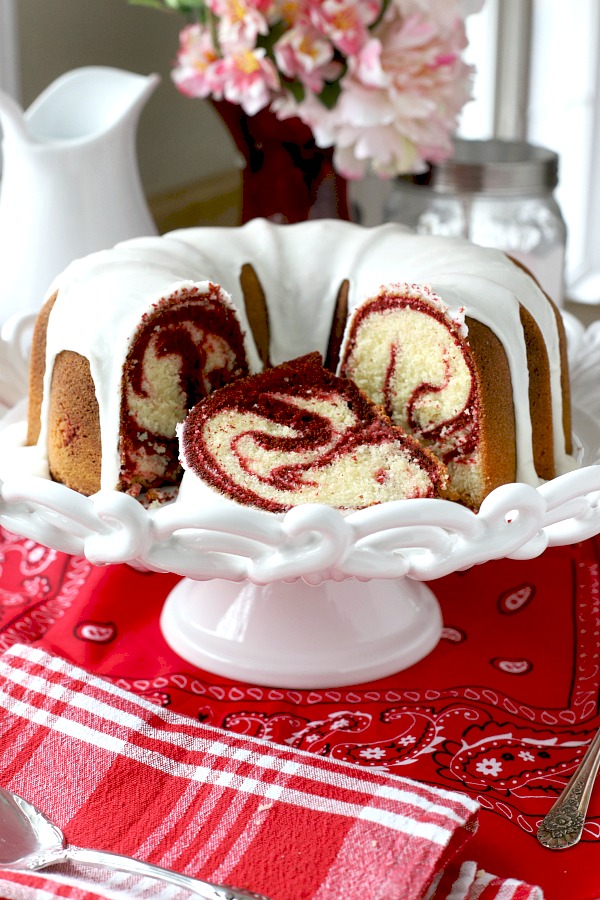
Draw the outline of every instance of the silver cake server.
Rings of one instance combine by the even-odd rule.
[[[153,878],[181,887],[207,900],[269,900],[262,895],[242,889],[208,883],[176,872],[118,854],[69,846],[61,830],[33,805],[13,792],[0,788],[0,868],[21,870],[37,870],[70,860],[76,862]]]

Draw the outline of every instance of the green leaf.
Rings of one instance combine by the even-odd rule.
[[[178,9],[183,12],[191,12],[195,10],[206,10],[206,5],[205,0],[165,0],[170,7]]]
[[[205,11],[205,0],[128,0],[128,4],[135,5],[144,6],[165,11],[174,11],[186,14],[201,12],[201,16]]]
[[[383,0],[381,8],[379,13],[377,17],[373,23],[369,26],[369,30],[372,31],[377,27],[382,20],[386,12],[389,5],[390,0]]]
[[[166,8],[161,0],[128,0],[129,5],[134,5],[145,6],[156,9],[160,9],[166,12]]]
[[[286,31],[288,27],[282,19],[271,24],[266,35],[258,34],[256,41],[256,46],[265,49],[270,59],[275,63],[274,50],[274,46]]]
[[[304,99],[305,95],[305,90],[304,85],[299,81],[295,80],[286,81],[286,87],[290,92],[294,98],[297,103],[301,103]]]
[[[326,83],[319,95],[318,98],[323,105],[328,109],[333,109],[337,103],[342,90],[341,87],[340,80],[330,83]]]

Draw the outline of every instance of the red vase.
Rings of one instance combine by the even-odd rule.
[[[316,145],[310,129],[298,117],[281,121],[268,109],[263,109],[253,116],[246,115],[240,106],[224,101],[212,101],[214,107],[227,127],[238,150],[246,161],[243,177],[242,204],[242,223],[261,216],[285,224],[320,218],[349,219],[346,180],[334,170],[332,162],[333,148],[321,149]]]

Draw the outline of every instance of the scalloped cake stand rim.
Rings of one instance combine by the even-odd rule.
[[[167,643],[186,661],[215,674],[251,683],[290,689],[335,688],[382,678],[413,665],[433,650],[442,633],[441,611],[433,590],[421,582],[406,577],[332,580],[311,584],[298,577],[289,582],[282,580],[259,584],[246,578],[210,578],[201,581],[183,577],[166,599],[159,624]],[[586,411],[585,402],[577,406],[577,382],[573,386],[574,424],[582,436],[584,449],[592,458],[599,443],[595,419]],[[0,419],[0,430],[18,417],[18,403]]]

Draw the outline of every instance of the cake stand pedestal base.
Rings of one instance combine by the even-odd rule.
[[[408,579],[358,581],[352,578],[342,581],[326,581],[314,586],[300,580],[259,585],[246,581],[239,583],[224,580],[196,581],[185,578],[171,591],[163,608],[161,626],[165,639],[172,649],[185,660],[206,671],[239,681],[281,688],[310,689],[340,687],[382,678],[411,666],[430,652],[439,640],[442,627],[441,612],[435,596],[425,584]]]

